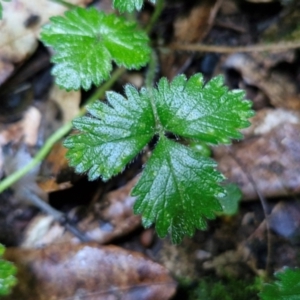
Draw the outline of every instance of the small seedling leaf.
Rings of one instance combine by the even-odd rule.
[[[284,270],[278,272],[274,274],[277,280],[272,283],[265,284],[259,297],[263,300],[300,300],[300,269],[298,268],[293,269],[289,268],[285,268]]]

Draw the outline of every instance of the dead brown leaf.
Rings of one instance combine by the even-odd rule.
[[[139,215],[134,215],[133,210],[133,206],[135,198],[130,196],[130,192],[137,180],[137,177],[126,184],[126,185],[114,191],[107,193],[104,198],[94,204],[82,221],[77,224],[78,228],[94,241],[96,241],[101,244],[108,243],[117,238],[122,237],[135,230],[141,225],[141,219]],[[39,236],[36,236],[37,230],[34,228],[42,226],[40,225],[45,223],[40,218],[42,217],[37,217],[37,220],[34,219],[25,234],[25,238],[23,245],[34,247],[46,244],[66,242],[70,241],[75,242],[79,242],[77,238],[65,231],[63,226],[56,224],[47,223],[48,229],[43,229],[43,234]],[[31,245],[30,241],[36,241]]]
[[[181,16],[176,19],[174,23],[174,36],[172,42],[178,44],[182,43],[201,42],[205,37],[209,31],[213,22],[215,15],[219,8],[219,5],[216,6],[217,1],[206,0],[201,2],[201,4],[193,7],[189,14],[185,16]],[[170,79],[179,73],[183,72],[182,68],[186,68],[191,62],[192,55],[172,52],[170,53],[160,53],[160,58],[162,62],[162,73]]]
[[[220,171],[231,181],[237,183],[243,192],[244,199],[257,199],[257,193],[255,189],[252,185],[247,174],[250,174],[254,180],[260,193],[265,197],[273,197],[286,196],[300,192],[300,154],[300,124],[287,123],[279,125],[263,136],[254,137],[243,142],[236,144],[229,148],[223,147],[216,149],[215,154],[215,158],[218,162]]]
[[[135,201],[134,197],[130,196],[130,193],[138,178],[136,177],[124,186],[105,195],[104,199],[100,200],[95,206],[91,208],[89,216],[79,224],[79,228],[84,232],[86,232],[87,236],[100,243],[107,243],[116,238],[124,236],[136,229],[141,225],[141,220],[140,216],[133,213],[133,205]]]
[[[4,82],[12,73],[14,69],[14,65],[22,62],[34,52],[38,44],[37,40],[41,26],[49,21],[49,17],[62,14],[68,9],[60,4],[45,0],[34,1],[18,0],[12,0],[9,2],[3,2],[3,18],[0,22],[0,29],[1,33],[0,44],[0,84]],[[69,3],[82,6],[90,2],[90,0],[70,0]]]
[[[196,42],[203,39],[209,29],[212,10],[215,1],[204,1],[198,6],[194,7],[191,11],[188,16],[178,18],[174,23],[174,40],[177,42],[187,43],[191,43]]]
[[[300,96],[297,91],[297,85],[295,80],[290,76],[283,72],[279,72],[268,68],[262,62],[267,59],[263,56],[253,55],[242,53],[237,53],[228,57],[223,66],[228,69],[234,70],[240,74],[242,80],[240,88],[245,88],[245,85],[255,86],[267,96],[271,104],[275,107],[280,107],[290,109],[300,110]]]
[[[4,299],[40,300],[73,299],[105,300],[112,299],[132,300],[169,299],[173,296],[176,290],[176,283],[169,275],[167,269],[156,263],[139,253],[125,250],[121,248],[113,246],[108,246],[102,247],[94,243],[80,245],[66,244],[53,245],[43,249],[28,249],[8,248],[5,254],[5,259],[9,260],[15,263],[18,270],[18,284],[14,289],[12,294]]]
[[[58,182],[58,176],[63,172],[70,169],[68,165],[68,162],[65,155],[66,155],[67,149],[63,146],[61,142],[55,144],[48,155],[43,162],[41,167],[40,176],[38,180],[38,184],[41,189],[45,192],[51,192],[68,188],[72,186],[69,180],[62,182]]]

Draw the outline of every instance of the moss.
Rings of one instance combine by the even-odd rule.
[[[201,299],[210,300],[250,300],[254,300],[258,299],[258,292],[260,291],[261,281],[258,277],[252,280],[245,280],[230,278],[220,280],[219,278],[213,277],[203,277],[200,281],[196,282],[192,282],[184,279],[180,280],[179,294],[175,299],[183,298],[181,297],[185,295],[185,299],[194,300],[203,300]]]

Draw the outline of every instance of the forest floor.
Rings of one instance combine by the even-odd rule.
[[[157,79],[163,76],[170,80],[182,72],[188,77],[198,72],[202,73],[207,81],[217,75],[222,74],[229,89],[245,89],[247,99],[251,100],[256,114],[251,120],[252,125],[243,131],[244,139],[227,146],[213,147],[211,151],[220,171],[226,176],[226,183],[234,184],[230,197],[234,197],[236,204],[227,215],[220,215],[214,220],[209,221],[207,231],[197,231],[192,238],[185,238],[181,244],[173,245],[168,237],[164,239],[157,238],[154,228],[142,229],[140,216],[133,214],[132,207],[135,199],[129,195],[146,159],[151,153],[151,146],[147,149],[119,175],[107,182],[99,180],[89,182],[85,176],[76,174],[68,165],[62,140],[55,144],[46,158],[19,181],[0,194],[0,242],[7,247],[5,258],[16,263],[18,270],[18,283],[10,296],[4,299],[140,299],[220,299],[231,300],[256,299],[264,279],[284,267],[299,267],[300,263],[300,61],[300,4],[296,1],[212,0],[184,1],[167,1],[160,17],[150,34],[158,59]],[[60,4],[45,0],[35,1],[14,0],[4,4],[0,41],[0,176],[4,179],[28,163],[42,146],[50,135],[76,116],[91,92],[79,91],[67,92],[57,87],[51,74],[51,52],[38,39],[40,28],[54,15],[63,15],[66,8]],[[127,71],[115,84],[113,89],[121,93],[125,84],[130,83],[139,88],[143,86],[147,67],[139,71]],[[67,217],[70,223],[58,222],[54,215],[44,213],[31,204],[34,197],[42,199]],[[72,0],[73,5],[91,6],[111,12],[111,3],[107,0],[98,1]],[[146,2],[141,12],[136,15],[142,27],[146,25],[154,9],[152,4]],[[19,41],[18,48],[11,40]],[[93,242],[85,241],[86,236]]]

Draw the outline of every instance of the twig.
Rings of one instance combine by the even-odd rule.
[[[152,31],[154,25],[157,21],[164,7],[164,0],[158,0],[156,3],[154,13],[153,13],[149,22],[145,30],[148,34]]]
[[[272,274],[271,262],[272,252],[272,247],[271,234],[269,220],[270,213],[269,212],[268,205],[266,200],[259,190],[255,181],[252,176],[247,170],[245,166],[241,160],[236,156],[235,156],[232,151],[233,150],[228,147],[227,146],[227,151],[230,155],[236,162],[242,170],[248,179],[256,193],[261,203],[263,211],[265,218],[266,227],[267,235],[267,249],[266,270],[266,277],[268,278],[273,275]]]
[[[290,49],[300,48],[300,42],[284,42],[286,43],[268,44],[259,44],[255,45],[231,47],[229,46],[216,45],[194,44],[181,44],[173,43],[166,47],[159,47],[160,50],[165,51],[171,50],[176,51],[182,51],[205,52],[225,53],[246,52],[262,52],[266,51],[271,52],[278,52]]]
[[[49,204],[35,194],[34,193],[30,193],[30,194],[26,199],[31,202],[34,206],[38,208],[45,213],[53,217],[53,219],[57,221],[82,242],[87,242],[91,240],[90,238],[89,238],[76,227],[76,225],[71,224],[66,215],[50,206]]]

